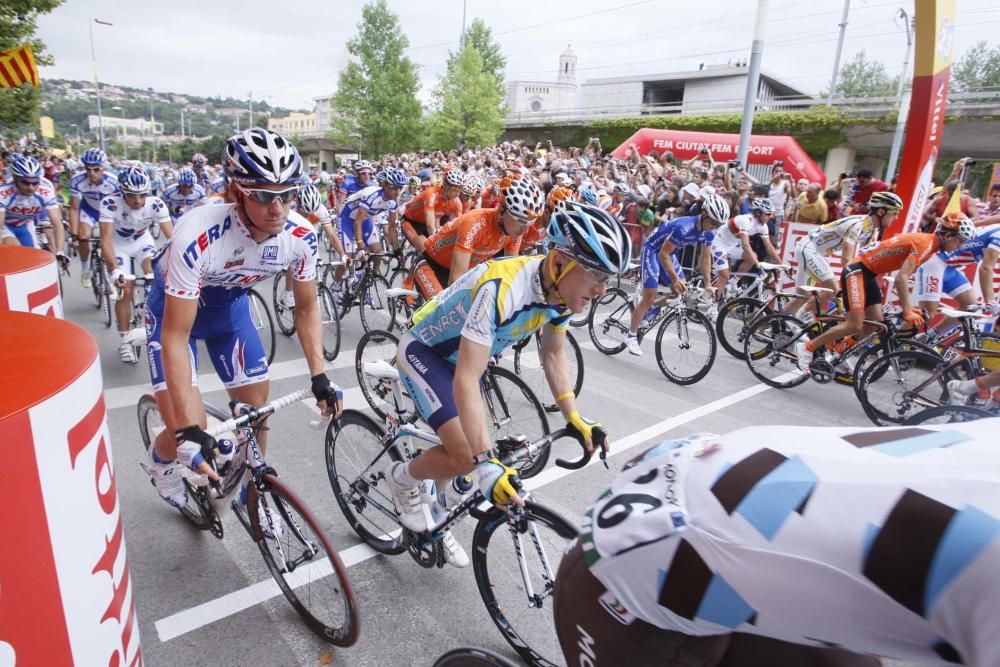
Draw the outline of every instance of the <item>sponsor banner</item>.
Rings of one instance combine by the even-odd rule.
[[[907,122],[907,133],[902,154],[897,191],[904,201],[904,209],[885,234],[886,239],[894,234],[917,231],[920,218],[930,197],[933,173],[940,148],[952,65],[953,39],[957,0],[916,0],[915,15],[916,31],[914,72],[911,101]]]
[[[63,310],[59,288],[57,264],[52,254],[41,250],[17,246],[6,246],[0,249],[0,311],[18,311],[63,318]]]
[[[10,313],[0,318],[8,332],[0,335],[1,360],[19,383],[21,393],[0,403],[0,441],[6,464],[13,472],[0,487],[0,504],[14,549],[0,550],[0,658],[13,657],[12,665],[109,665],[136,667],[143,663],[109,436],[99,361],[93,339],[82,329],[45,318]],[[46,378],[33,377],[30,369],[17,370],[18,348],[31,336],[64,341],[51,352],[63,357]]]

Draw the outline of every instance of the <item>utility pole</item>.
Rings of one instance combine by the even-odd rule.
[[[88,21],[93,73],[97,99],[97,106],[99,121],[99,143],[101,151],[105,151],[105,141],[100,86],[97,69],[93,33],[93,24],[97,23],[101,25],[112,26],[113,24],[96,18],[92,18]]]
[[[252,95],[252,91],[248,91],[248,102],[249,116],[248,127],[252,128],[254,126],[253,121],[253,112]]]
[[[460,39],[460,50],[464,47],[465,43],[466,31],[467,2],[468,0],[463,0],[462,28]]]
[[[826,104],[831,106],[839,72],[839,65],[841,57],[846,30],[850,4],[850,0],[845,0],[843,10],[842,18],[839,25],[840,29],[831,81]]]
[[[753,36],[740,133],[740,139],[737,156],[741,165],[745,166],[750,146],[749,145],[757,99],[760,75],[760,64],[762,57],[766,19],[769,0],[758,0],[756,19]]]
[[[184,108],[182,105],[181,110],[181,138],[183,142],[185,135],[185,129]]]
[[[910,92],[904,92],[904,88],[909,72],[909,64],[913,41],[913,24],[915,18],[911,19],[903,8],[899,8],[898,15],[903,19],[907,37],[907,42],[902,71],[900,75],[896,94],[899,99],[899,109],[886,175],[886,181],[890,180],[895,174],[902,145],[903,135],[909,108]]]

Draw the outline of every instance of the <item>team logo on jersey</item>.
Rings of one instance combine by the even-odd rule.
[[[270,260],[272,261],[277,260],[278,256],[279,247],[276,245],[268,245],[263,248],[262,255],[262,260]]]
[[[207,249],[210,244],[218,240],[231,226],[231,218],[227,217],[223,223],[214,225],[199,235],[196,240],[190,243],[183,253],[183,260],[189,268],[194,268],[194,264],[199,255]]]
[[[632,624],[637,618],[628,611],[614,595],[606,590],[599,598],[599,602],[604,609],[617,621],[626,626]]]
[[[226,262],[224,266],[225,269],[229,269],[238,266],[243,265],[245,261],[245,258],[241,258],[237,259],[233,259]]]

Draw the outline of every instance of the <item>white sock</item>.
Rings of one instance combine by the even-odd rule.
[[[637,337],[637,333],[635,332],[629,331],[627,334],[627,338],[635,338]]]
[[[120,331],[118,332],[122,341],[123,343],[125,339],[125,338],[128,333],[128,331]]]
[[[420,481],[412,476],[409,470],[409,461],[393,467],[391,472],[393,479],[398,483],[407,486],[416,486]]]

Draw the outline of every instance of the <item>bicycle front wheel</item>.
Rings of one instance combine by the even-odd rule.
[[[552,394],[549,390],[541,360],[541,335],[537,333],[523,345],[515,346],[514,363],[514,372],[525,381],[539,399],[547,398]],[[584,362],[581,349],[572,334],[568,330],[565,335],[564,348],[569,365],[570,375],[570,380],[574,394],[578,397],[582,390],[584,374]],[[542,404],[546,412],[555,412],[559,410],[558,405],[554,402],[545,400]]]
[[[273,363],[276,347],[274,331],[274,321],[263,297],[252,289],[248,291],[250,316],[260,338],[264,350],[267,355],[268,366]]]
[[[339,353],[341,341],[341,331],[339,314],[332,293],[325,284],[319,284],[317,288],[317,296],[319,307],[322,335],[322,346],[324,358],[328,361],[334,361]]]
[[[750,326],[744,346],[746,362],[752,374],[761,381],[771,386],[779,388],[790,388],[803,383],[810,378],[806,369],[799,369],[795,346],[798,341],[807,339],[806,324],[791,315],[776,313],[759,319]]]
[[[954,423],[971,421],[994,417],[998,415],[985,409],[966,405],[942,405],[923,410],[914,414],[906,419],[902,424],[907,426],[914,425],[928,425]]]
[[[387,410],[394,410],[394,401],[392,393],[392,386],[389,380],[369,376],[364,373],[364,364],[383,360],[393,367],[397,366],[396,361],[399,339],[389,331],[373,330],[362,335],[356,347],[355,362],[355,368],[358,384],[367,403],[380,419],[384,419]]]
[[[274,276],[272,287],[272,305],[279,330],[286,336],[292,336],[295,332],[294,309],[286,306],[284,300],[287,273],[287,269],[283,269]]]
[[[588,324],[589,335],[596,348],[605,354],[614,355],[625,349],[625,338],[628,333],[634,306],[624,291],[617,288],[608,289],[606,294],[593,302],[590,312],[590,320]]]
[[[525,436],[530,443],[549,433],[549,427],[544,409],[538,398],[526,383],[512,371],[495,365],[490,365],[482,381],[483,398],[486,409],[487,426],[491,429],[492,440],[518,435]],[[520,476],[524,478],[530,478],[542,470],[547,462],[550,450],[546,448],[536,455],[534,459],[518,467]]]
[[[365,332],[373,330],[382,330],[389,331],[393,329],[395,316],[395,300],[387,295],[389,285],[386,279],[379,274],[371,274],[361,294],[360,315],[363,328]]]
[[[524,519],[519,527],[518,520],[493,509],[477,525],[473,537],[472,560],[476,582],[488,613],[504,637],[521,657],[531,665],[564,665],[553,616],[553,592],[560,561],[568,545],[577,535],[577,530],[570,522],[551,510],[528,501],[524,508]]]
[[[884,355],[872,363],[862,377],[860,401],[865,414],[877,425],[900,424],[916,413],[948,402],[947,381],[959,378],[953,371],[944,371],[945,363],[940,357],[922,352],[903,350]]]
[[[254,484],[248,485],[247,509],[252,534],[273,577],[288,601],[310,629],[324,640],[338,646],[352,646],[357,640],[360,628],[357,604],[343,564],[315,519],[302,502],[273,475],[262,476],[263,492]]]
[[[101,266],[97,274],[99,277],[101,300],[100,305],[102,313],[102,320],[106,327],[110,327],[112,322],[114,310],[111,300],[111,290],[107,273],[104,266]]]
[[[684,308],[674,310],[665,317],[658,330],[656,338],[656,360],[661,371],[670,381],[680,385],[688,385],[698,382],[711,370],[716,354],[716,343],[712,323],[704,314],[697,310]]]
[[[719,343],[730,355],[738,359],[745,359],[744,345],[753,317],[763,310],[763,303],[756,299],[746,297],[742,297],[728,301],[720,308],[716,321],[715,329]]]

